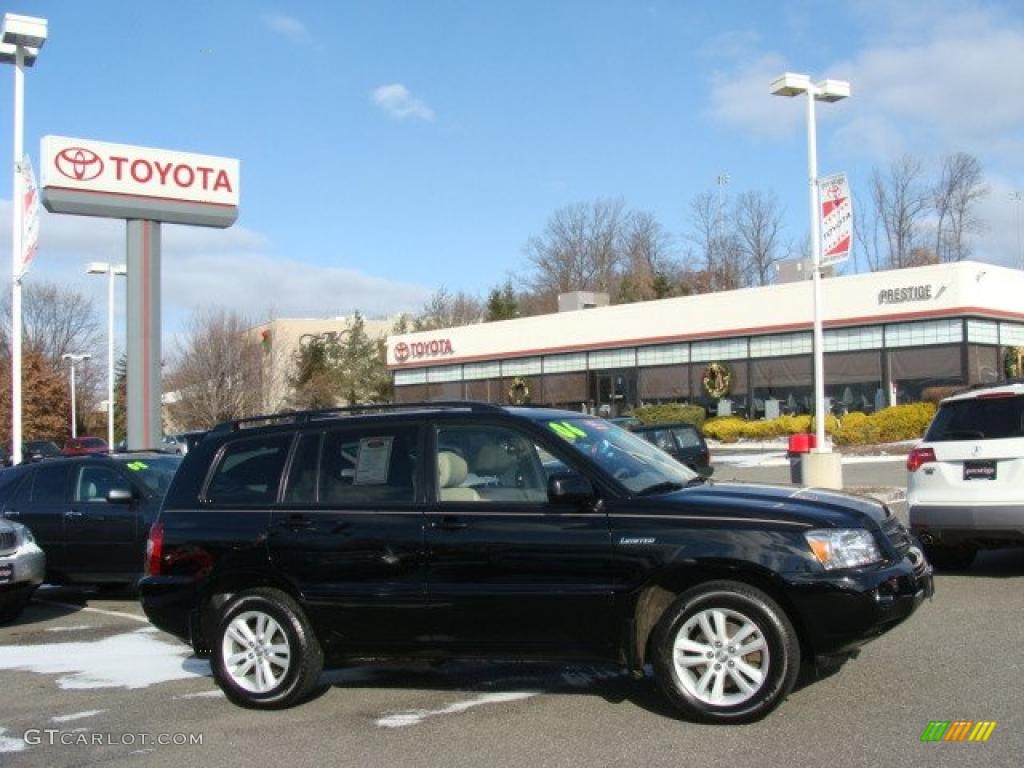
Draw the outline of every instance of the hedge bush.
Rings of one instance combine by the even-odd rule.
[[[851,445],[881,443],[915,439],[922,436],[937,408],[933,403],[924,402],[896,406],[878,411],[869,415],[858,412],[849,413],[840,420],[830,413],[826,418],[826,431],[837,444]],[[813,421],[810,415],[782,416],[772,420],[748,421],[738,417],[725,417],[708,419],[702,428],[706,436],[724,443],[735,442],[739,439],[764,440],[813,431]]]
[[[705,425],[706,411],[702,406],[673,403],[636,407],[629,415],[635,417],[645,424],[676,423],[680,422],[694,424],[701,428]]]

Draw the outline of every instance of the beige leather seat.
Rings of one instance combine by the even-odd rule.
[[[440,451],[438,455],[438,482],[440,501],[479,501],[480,497],[474,488],[460,487],[468,475],[468,468],[465,460],[457,454],[449,451]]]
[[[484,486],[479,492],[482,499],[492,501],[510,501],[533,502],[546,500],[546,492],[540,489],[518,487],[516,475],[518,468],[517,457],[497,444],[490,443],[482,446],[477,452],[474,463],[474,470],[478,476],[493,476],[498,480],[499,487]]]

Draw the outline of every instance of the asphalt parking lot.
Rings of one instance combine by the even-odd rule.
[[[210,678],[208,662],[192,657],[189,648],[149,627],[135,601],[69,588],[43,588],[18,622],[0,628],[0,766],[169,765],[408,766],[730,766],[753,764],[759,766],[1017,766],[1024,751],[1024,548],[983,553],[968,573],[938,575],[936,596],[905,624],[865,647],[862,654],[829,676],[800,686],[772,716],[757,724],[735,727],[704,726],[681,721],[665,705],[651,680],[632,680],[615,667],[524,663],[374,663],[325,673],[326,692],[296,709],[271,713],[246,711],[228,703]],[[932,720],[997,721],[986,743],[921,743],[921,734]],[[785,470],[724,470],[745,479],[781,481]]]
[[[835,766],[1017,766],[1024,748],[1024,658],[1020,653],[1024,607],[1024,549],[983,554],[970,573],[938,576],[936,597],[908,622],[872,644],[834,674],[801,687],[768,720],[742,727],[703,726],[680,721],[665,707],[650,680],[633,681],[613,667],[518,663],[368,664],[327,674],[327,692],[298,708],[276,713],[253,713],[228,704],[209,677],[208,663],[190,656],[189,649],[148,627],[135,603],[63,588],[43,590],[18,622],[0,630],[0,766],[160,765],[419,766],[676,766],[687,763],[733,767],[755,758],[758,766],[824,765]],[[920,738],[930,720],[997,720],[988,743],[921,743]],[[191,737],[202,744],[173,744]]]

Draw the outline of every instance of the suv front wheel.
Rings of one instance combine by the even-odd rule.
[[[239,594],[228,603],[222,614],[213,648],[213,669],[216,680],[229,699],[237,704],[251,708],[272,709],[286,708],[300,702],[309,696],[316,684],[323,666],[323,654],[313,630],[299,605],[288,595],[276,589],[253,589]]]
[[[723,581],[700,585],[684,593],[666,610],[654,632],[654,667],[659,685],[671,703],[689,717],[704,722],[733,723],[749,722],[762,718],[784,700],[795,684],[799,670],[800,652],[797,636],[785,612],[767,594],[745,584]]]

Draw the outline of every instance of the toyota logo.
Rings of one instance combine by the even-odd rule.
[[[395,346],[394,353],[397,361],[403,362],[409,358],[410,354],[410,349],[408,344],[404,342],[400,342]]]
[[[102,159],[94,152],[88,149],[79,147],[69,147],[59,152],[55,158],[55,165],[58,171],[66,177],[76,181],[89,181],[96,178],[103,172],[104,166]]]

